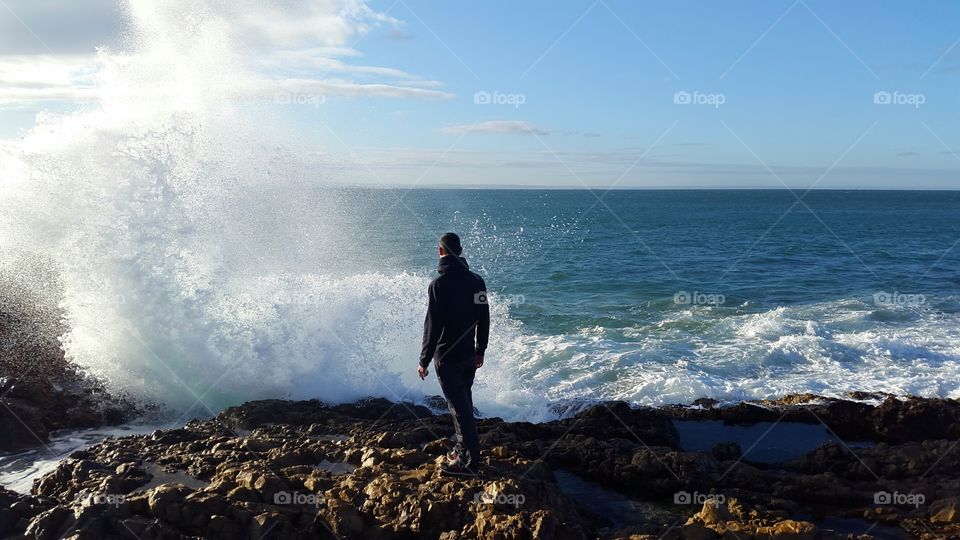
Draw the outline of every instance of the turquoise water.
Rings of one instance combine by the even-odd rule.
[[[579,191],[417,190],[362,194],[376,217],[358,214],[356,227],[373,218],[384,227],[368,233],[380,265],[430,274],[436,233],[449,229],[462,235],[467,258],[522,326],[522,334],[506,350],[522,384],[554,398],[615,398],[651,403],[684,401],[705,395],[724,398],[757,397],[800,391],[838,394],[850,389],[958,397],[960,349],[960,249],[952,249],[960,238],[960,192],[797,191],[612,191],[608,193]]]

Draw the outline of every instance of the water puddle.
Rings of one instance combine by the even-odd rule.
[[[572,473],[564,471],[554,471],[554,476],[561,491],[587,508],[597,515],[612,522],[614,528],[618,528],[636,525],[657,524],[668,527],[676,522],[677,518],[676,512],[664,505],[635,500],[603,487],[599,484],[584,479]]]
[[[848,535],[853,533],[854,537],[867,534],[878,540],[909,540],[914,538],[900,528],[874,523],[864,519],[832,517],[827,517],[820,521],[814,521],[820,529],[832,530],[838,533]]]
[[[193,477],[183,471],[178,470],[171,472],[164,470],[163,466],[154,462],[144,462],[144,469],[154,477],[149,482],[135,491],[145,491],[164,484],[169,484],[178,483],[195,490],[201,489],[208,486],[210,482],[206,482]]]
[[[339,475],[349,474],[356,470],[357,466],[344,462],[332,462],[327,460],[323,460],[314,468],[324,470],[336,476]]]
[[[308,438],[315,440],[333,442],[338,443],[342,443],[347,441],[351,438],[347,435],[337,434],[331,434],[327,435],[313,435]]]
[[[872,442],[859,442],[841,441],[835,437],[822,424],[806,424],[791,422],[763,422],[747,426],[726,424],[718,420],[697,421],[685,420],[673,420],[679,435],[681,448],[686,451],[700,451],[709,452],[714,445],[719,443],[732,442],[739,444],[747,461],[772,464],[795,459],[829,441],[845,444],[851,448],[872,446]]]

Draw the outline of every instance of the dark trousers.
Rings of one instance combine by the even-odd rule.
[[[474,467],[480,464],[480,446],[473,411],[472,390],[476,369],[472,358],[466,361],[450,361],[436,364],[436,370],[439,381],[453,419],[458,449],[465,450],[464,461],[468,466]]]

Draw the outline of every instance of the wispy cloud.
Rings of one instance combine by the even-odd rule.
[[[498,134],[531,134],[543,136],[549,134],[549,132],[531,125],[524,121],[510,120],[495,120],[469,124],[455,125],[442,128],[440,132],[451,134],[477,133]]]
[[[242,66],[242,76],[216,89],[225,97],[272,99],[279,93],[321,95],[325,97],[381,97],[437,100],[453,98],[454,94],[441,90],[443,83],[390,67],[364,65],[356,60],[363,55],[352,46],[358,38],[380,26],[399,27],[400,21],[371,9],[361,0],[289,1],[279,7],[250,0],[206,4],[188,0],[175,0],[163,2],[129,0],[124,3],[131,28],[129,42],[135,45],[128,51],[103,50],[97,55],[91,45],[88,53],[61,54],[56,50],[40,54],[0,54],[0,108],[22,107],[50,101],[73,102],[95,100],[101,97],[102,74],[125,69],[138,63],[160,69],[172,59],[166,49],[179,48],[183,57],[196,56],[201,65],[237,63]],[[192,87],[207,84],[200,72],[188,81]],[[44,36],[28,35],[25,39],[33,39],[46,49]],[[30,12],[23,4],[14,3],[12,8]],[[186,73],[172,66],[171,74]],[[26,17],[24,24],[30,25],[34,17]],[[203,40],[209,34],[217,43]],[[162,88],[150,93],[162,94]]]
[[[23,103],[57,100],[62,101],[84,101],[96,98],[94,74],[98,69],[98,59],[92,54],[54,55],[0,55],[0,106],[8,106]]]

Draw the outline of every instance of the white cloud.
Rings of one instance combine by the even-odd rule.
[[[454,94],[433,90],[413,87],[374,83],[368,83],[362,84],[349,81],[331,80],[296,79],[278,79],[274,80],[262,79],[249,82],[244,93],[249,97],[270,98],[280,92],[294,94],[305,94],[318,95],[326,97],[347,97],[370,96],[398,98],[444,99],[452,98]]]
[[[278,0],[268,3],[251,0],[212,0],[204,3],[193,0],[126,0],[124,12],[129,26],[124,42],[127,50],[65,55],[43,54],[0,55],[0,109],[51,101],[77,102],[100,99],[150,97],[204,93],[213,96],[271,99],[281,92],[335,97],[342,96],[430,99],[449,99],[453,94],[440,90],[441,83],[394,68],[346,62],[362,56],[352,45],[364,35],[379,26],[399,26],[401,22],[369,8],[363,0]],[[143,80],[163,80],[165,84],[155,88],[137,83]],[[105,83],[119,79],[126,79],[122,85]]]
[[[400,22],[385,14],[374,11],[362,0],[276,0],[269,2],[258,0],[210,0],[203,2],[192,0],[168,0],[161,2],[150,0],[127,0],[125,4],[130,17],[139,23],[135,33],[150,39],[177,32],[184,28],[220,33],[245,49],[292,49],[321,46],[326,47],[341,47],[382,25],[396,26]]]
[[[548,135],[549,132],[531,125],[524,121],[510,120],[497,120],[493,121],[487,121],[471,124],[457,125],[445,127],[441,129],[442,132],[452,134],[475,133],[506,134],[523,134]]]
[[[94,54],[85,55],[12,55],[0,56],[0,106],[29,102],[57,100],[70,101],[90,100],[96,98],[94,76],[99,62]]]

